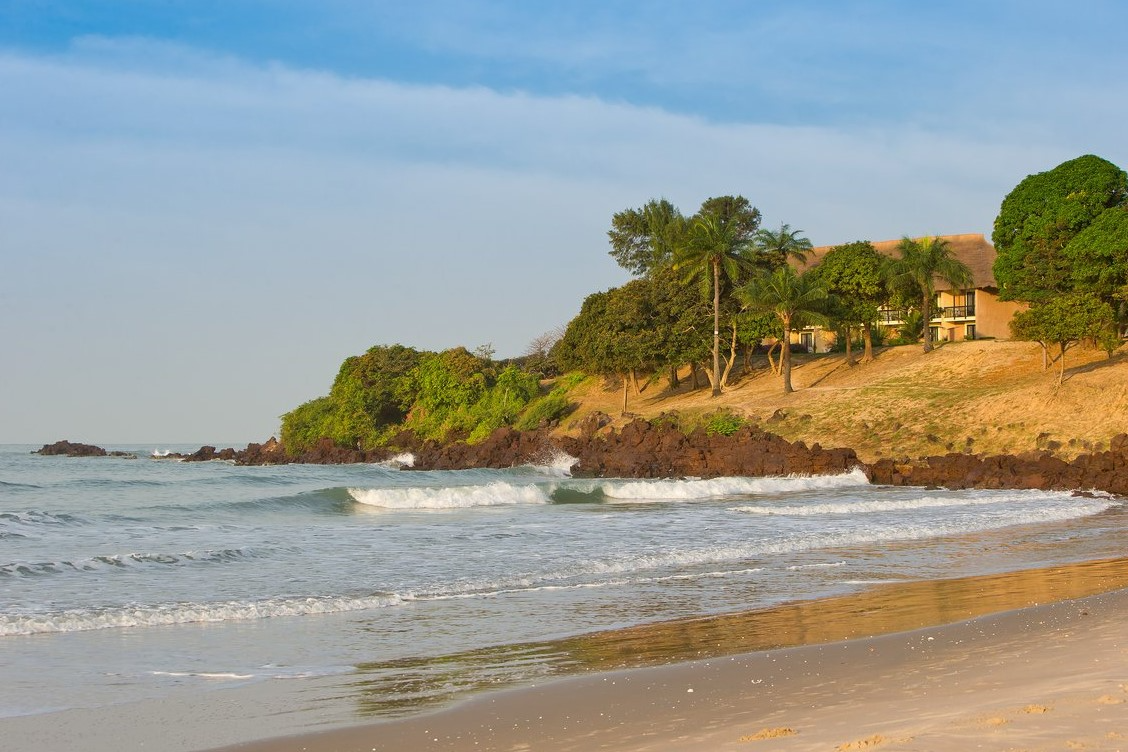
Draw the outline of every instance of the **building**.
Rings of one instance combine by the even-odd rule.
[[[931,315],[932,340],[936,342],[983,338],[1009,339],[1010,335],[1009,323],[1016,312],[1024,309],[1025,304],[999,300],[998,287],[993,275],[993,266],[996,256],[994,246],[981,234],[940,235],[949,245],[953,256],[968,266],[972,274],[972,288],[955,289],[945,281],[936,280],[937,295]],[[793,344],[805,346],[809,352],[826,352],[835,342],[835,333],[817,328],[808,328],[793,334]],[[905,310],[883,309],[879,314],[879,325],[896,330],[903,322]],[[900,239],[872,243],[878,252],[893,258],[899,258]],[[804,270],[817,265],[821,259],[834,246],[823,246],[812,250],[800,268]]]

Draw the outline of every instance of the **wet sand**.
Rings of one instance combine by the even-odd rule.
[[[653,625],[559,641],[586,674],[531,687],[485,694],[447,709],[392,721],[230,747],[241,752],[393,752],[413,750],[768,750],[1029,750],[1128,750],[1128,559],[962,579],[883,585],[859,594],[747,613]]]

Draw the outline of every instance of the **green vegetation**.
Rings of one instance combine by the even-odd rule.
[[[729,410],[722,410],[704,416],[704,430],[711,435],[731,436],[747,424],[747,419]]]
[[[1084,231],[1109,211],[1122,211],[1128,201],[1128,175],[1117,166],[1097,156],[1086,155],[1062,164],[1049,171],[1028,176],[1003,200],[992,237],[998,254],[993,271],[1003,299],[1036,303],[1046,301],[1058,294],[1079,290],[1076,285],[1091,276],[1091,255],[1105,253],[1108,249],[1093,234],[1083,238]],[[1117,235],[1113,226],[1124,218],[1115,216],[1100,222],[1096,236]],[[1082,279],[1075,279],[1073,272],[1079,268]],[[1119,257],[1124,257],[1124,246],[1119,246]],[[1120,285],[1128,281],[1122,275]]]
[[[888,260],[867,240],[834,246],[810,272],[832,297],[829,315],[843,330],[848,362],[852,362],[850,353],[851,331],[856,327],[862,328],[864,349],[862,362],[867,363],[873,360],[873,339],[880,307],[887,304],[890,296],[886,282],[887,278]]]
[[[559,388],[542,397],[537,376],[512,365],[501,366],[461,347],[438,353],[417,351],[399,345],[373,347],[363,355],[346,358],[328,395],[308,402],[282,416],[282,442],[293,455],[307,450],[324,437],[341,447],[368,449],[384,445],[401,429],[409,429],[422,439],[464,438],[470,441],[480,441],[500,426],[519,424],[535,429],[542,421],[558,419],[572,408],[565,389]]]

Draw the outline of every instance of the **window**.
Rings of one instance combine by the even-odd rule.
[[[967,324],[966,327],[965,339],[970,340],[976,339],[976,328],[975,324]]]

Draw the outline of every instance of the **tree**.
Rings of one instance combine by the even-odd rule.
[[[570,323],[552,354],[563,368],[583,370],[589,373],[621,376],[623,385],[623,411],[627,410],[628,388],[632,382],[637,386],[637,372],[642,369],[651,369],[662,360],[661,335],[655,328],[655,317],[651,304],[654,299],[650,291],[654,284],[647,277],[629,282],[621,287],[590,295],[586,298],[579,314]]]
[[[712,396],[719,396],[721,391],[720,332],[722,277],[735,282],[741,270],[753,264],[747,253],[760,218],[759,212],[742,197],[727,196],[708,199],[694,218],[685,242],[676,257],[675,268],[689,270],[689,279],[698,279],[705,283],[703,287],[712,291],[714,320],[713,325],[712,370],[710,377]]]
[[[806,262],[806,255],[813,247],[811,241],[801,235],[802,230],[791,230],[789,224],[781,224],[779,232],[766,229],[761,229],[756,232],[754,238],[754,249],[769,267],[773,268],[794,259],[800,262]]]
[[[793,329],[810,324],[827,324],[828,320],[822,310],[829,296],[825,288],[810,274],[798,275],[792,267],[786,264],[755,278],[738,290],[737,294],[748,310],[753,312],[774,314],[780,321],[783,331],[781,357],[781,370],[784,392],[792,392],[790,335]]]
[[[676,249],[681,243],[687,228],[686,219],[675,206],[664,199],[653,199],[639,209],[626,209],[612,216],[612,228],[607,232],[612,249],[608,252],[620,266],[637,276],[645,275],[672,262]]]
[[[924,323],[923,334],[923,350],[926,354],[933,349],[930,328],[932,299],[935,295],[935,282],[938,278],[957,288],[971,287],[973,275],[967,265],[953,256],[949,244],[941,237],[927,237],[915,240],[904,237],[899,246],[900,258],[892,261],[890,281],[893,285],[917,292],[921,301],[921,316]]]
[[[888,259],[880,254],[869,241],[857,241],[832,247],[811,271],[815,277],[837,301],[833,317],[843,323],[846,329],[847,345],[847,359],[849,360],[850,331],[851,326],[861,326],[863,331],[864,347],[862,362],[870,362],[873,358],[872,330],[881,306],[886,304],[889,298],[886,283],[888,268]]]
[[[1101,214],[1112,207],[1124,206],[1128,198],[1128,175],[1115,165],[1097,156],[1086,155],[1063,163],[1051,170],[1026,177],[1004,199],[994,225],[992,238],[998,254],[994,266],[994,276],[999,285],[1001,299],[1033,302],[1049,300],[1057,294],[1074,289],[1070,268],[1071,260],[1063,250]]]
[[[1063,250],[1063,255],[1070,267],[1073,290],[1092,292],[1106,302],[1112,303],[1128,284],[1128,206],[1107,209],[1083,230],[1075,236]]]
[[[1060,350],[1057,358],[1060,362],[1058,386],[1064,382],[1065,354],[1068,349],[1082,340],[1090,338],[1098,338],[1114,325],[1114,315],[1111,307],[1092,293],[1079,293],[1075,292],[1058,296],[1046,301],[1033,304],[1029,309],[1015,314],[1010,324],[1013,336],[1018,339],[1036,341],[1042,346],[1044,369],[1048,369],[1050,362],[1048,355],[1050,344],[1056,344]]]

